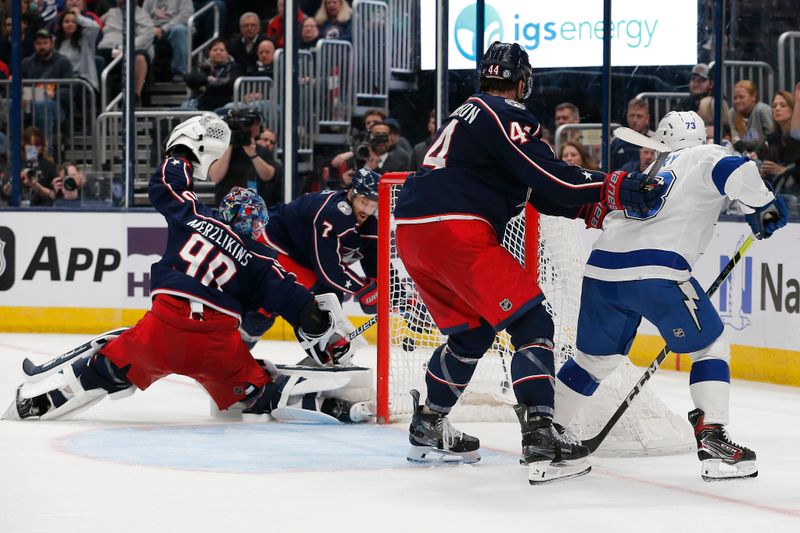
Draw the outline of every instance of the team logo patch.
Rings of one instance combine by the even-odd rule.
[[[511,71],[507,69],[504,69],[502,73],[503,78],[507,79],[511,77]]]
[[[673,335],[678,338],[682,338],[685,337],[685,333],[683,329],[681,328],[674,328],[673,331]]]
[[[515,100],[509,99],[504,99],[507,104],[520,109],[526,109],[524,105],[521,103]]]
[[[12,230],[7,227],[0,227],[0,291],[7,291],[13,286],[15,278],[15,236]]]
[[[343,214],[348,215],[352,214],[352,209],[349,203],[345,201],[342,201],[337,204],[338,209],[343,213]]]
[[[503,311],[507,312],[508,311],[512,308],[512,304],[510,300],[508,298],[504,298],[499,304],[499,305]]]

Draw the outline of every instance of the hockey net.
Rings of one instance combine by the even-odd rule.
[[[426,365],[433,351],[447,340],[436,327],[397,254],[394,242],[394,201],[407,173],[387,173],[381,177],[379,199],[379,277],[380,283],[378,321],[378,417],[381,422],[411,417],[413,405],[409,390],[416,387],[424,395]],[[574,353],[583,267],[587,254],[580,240],[581,224],[577,221],[540,215],[530,207],[507,224],[503,245],[536,277],[546,297],[546,307],[555,322],[555,356],[557,369]],[[695,445],[690,427],[684,418],[672,413],[649,388],[645,388],[614,428],[599,450],[608,454],[639,455],[691,451]],[[450,416],[455,421],[517,421],[511,406],[516,403],[510,384],[511,358],[514,352],[507,332],[501,332],[490,349],[479,362],[474,376]],[[572,428],[581,439],[596,436],[643,373],[626,359],[613,375],[604,381]]]

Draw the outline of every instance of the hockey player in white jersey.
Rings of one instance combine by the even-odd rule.
[[[587,262],[583,283],[575,357],[565,362],[557,376],[554,423],[567,426],[579,410],[628,353],[642,316],[657,326],[671,352],[688,354],[693,362],[690,374],[690,393],[696,408],[688,414],[695,433],[702,477],[707,481],[757,476],[756,453],[732,441],[725,428],[729,421],[729,346],[722,338],[723,324],[710,300],[691,274],[692,266],[706,247],[726,197],[745,204],[746,218],[757,238],[767,238],[786,223],[787,209],[782,200],[775,196],[760,176],[755,163],[746,158],[733,156],[722,146],[704,144],[706,137],[703,120],[695,112],[670,112],[661,120],[654,139],[642,136],[637,144],[670,153],[656,174],[668,185],[661,203],[646,213],[623,211],[610,212],[603,220],[601,208],[589,224],[603,229]]]

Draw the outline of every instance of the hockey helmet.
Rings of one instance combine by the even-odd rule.
[[[707,137],[704,120],[695,112],[691,111],[681,112],[675,111],[671,111],[664,116],[659,123],[655,137],[656,141],[666,147],[666,151],[673,151],[689,147],[705,144]]]
[[[208,177],[208,170],[212,163],[223,154],[229,145],[231,134],[229,126],[216,114],[208,112],[189,119],[179,124],[174,128],[167,141],[166,147],[167,153],[174,146],[183,145],[190,149],[198,162],[194,167],[193,177],[200,181],[206,181]]]
[[[353,176],[352,181],[352,187],[356,195],[363,196],[369,200],[376,201],[378,200],[378,187],[380,176],[377,172],[364,168],[360,168]]]
[[[249,238],[256,239],[263,231],[269,219],[266,206],[262,198],[255,191],[235,186],[222,200],[219,207],[219,217],[230,226],[236,234],[243,238]]]
[[[516,43],[502,43],[495,40],[481,58],[480,73],[481,78],[505,80],[515,83],[520,80],[524,81],[522,100],[526,99],[530,96],[533,84],[532,75],[532,70],[527,52]]]

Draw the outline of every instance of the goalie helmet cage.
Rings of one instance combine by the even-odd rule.
[[[377,410],[378,423],[411,417],[412,405],[409,389],[416,388],[425,393],[425,368],[434,349],[447,339],[438,331],[397,254],[394,239],[395,224],[393,214],[395,199],[408,173],[386,173],[381,178],[379,186],[378,309]],[[526,209],[507,224],[503,244],[537,280],[546,297],[545,304],[555,323],[554,352],[557,369],[574,353],[583,269],[587,252],[581,242],[579,221],[539,215],[528,203]],[[685,419],[671,412],[649,388],[645,388],[600,447],[599,452],[614,455],[635,455],[692,451],[695,445],[691,429]],[[510,371],[513,349],[508,334],[502,331],[478,364],[473,378],[450,416],[454,421],[516,421]],[[613,375],[605,380],[571,428],[583,440],[596,436],[642,374],[626,358]]]

